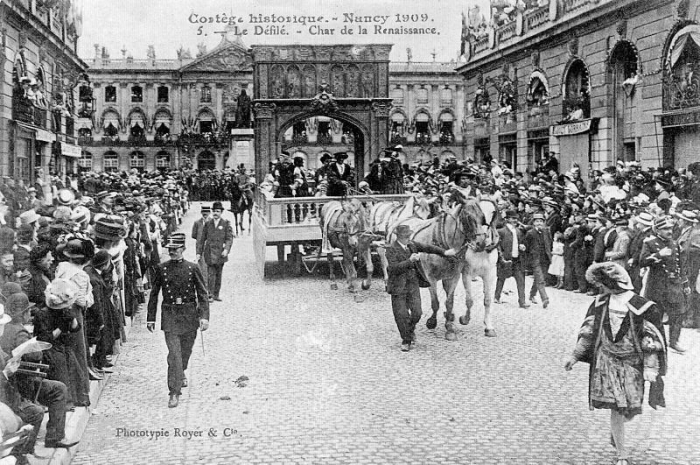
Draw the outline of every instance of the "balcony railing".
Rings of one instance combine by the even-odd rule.
[[[568,13],[576,10],[581,8],[590,3],[592,3],[592,0],[565,0],[562,2],[563,6],[564,13]]]
[[[489,40],[488,35],[486,35],[476,40],[476,42],[474,46],[474,54],[478,54],[487,50],[488,50],[489,46]]]
[[[679,76],[669,75],[664,76],[663,81],[663,97],[664,95],[663,107],[664,111],[675,110],[700,106],[700,77],[698,77],[698,71],[694,69],[692,72],[689,83],[687,78],[683,78]]]
[[[41,109],[34,106],[30,100],[20,96],[13,97],[13,109],[12,116],[14,120],[30,124],[45,129],[47,128],[47,110]]]
[[[545,23],[549,20],[549,6],[545,6],[530,12],[525,15],[524,21],[526,25],[528,31],[536,28]]]
[[[516,30],[516,23],[513,21],[499,28],[498,33],[499,42],[502,42],[511,38],[515,36]]]
[[[79,134],[78,139],[78,144],[81,145],[90,145],[94,143],[94,139],[93,136],[80,136]]]
[[[319,144],[328,145],[333,143],[333,140],[331,135],[325,134],[319,134],[317,138],[317,143]]]

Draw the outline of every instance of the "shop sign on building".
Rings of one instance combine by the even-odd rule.
[[[597,129],[597,118],[593,118],[591,119],[583,120],[564,124],[554,125],[552,131],[552,135],[557,137],[562,136],[567,136],[585,133],[588,132],[595,132]]]
[[[61,154],[64,156],[74,158],[80,158],[81,156],[82,150],[80,146],[66,143],[61,143]]]

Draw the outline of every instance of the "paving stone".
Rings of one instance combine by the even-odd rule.
[[[587,365],[579,364],[568,374],[563,368],[591,298],[548,288],[551,304],[547,310],[536,304],[526,310],[518,308],[516,293],[504,296],[505,304],[493,306],[497,339],[483,336],[481,283],[473,283],[477,303],[469,326],[458,325],[458,341],[450,342],[444,339],[444,318],[440,309],[438,329],[426,330],[424,323],[430,312],[429,294],[423,290],[424,317],[417,330],[419,343],[410,353],[403,353],[382,279],[375,279],[363,302],[356,302],[346,290],[331,291],[327,276],[277,276],[262,282],[256,275],[251,235],[235,239],[229,262],[224,268],[222,302],[212,303],[210,330],[204,333],[206,356],[198,336],[188,372],[190,386],[184,389],[179,408],[167,409],[166,348],[161,331],[150,334],[143,323],[133,329],[112,376],[89,423],[73,462],[79,464],[283,463],[382,464],[412,463],[479,464],[614,464],[614,451],[609,444],[609,413],[587,410]],[[685,328],[681,339],[689,351],[684,357],[671,353],[665,391],[668,408],[655,411],[645,405],[644,413],[628,424],[629,451],[634,464],[700,463],[700,448],[695,447],[700,421],[700,374],[695,362],[700,356],[700,333]],[[172,436],[156,440],[115,437],[119,427],[135,430],[169,430]],[[203,437],[190,439],[172,437],[173,428],[203,430]],[[200,206],[194,203],[181,228],[188,233]],[[464,293],[460,286],[454,308],[464,313]],[[190,240],[185,258],[194,259],[194,243]],[[235,381],[246,375],[245,388]],[[237,431],[224,438],[224,428]],[[217,431],[217,437],[209,437],[210,428]],[[505,288],[514,292],[512,279]]]

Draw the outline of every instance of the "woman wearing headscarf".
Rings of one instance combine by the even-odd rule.
[[[565,368],[568,372],[579,360],[590,364],[589,389],[589,405],[591,409],[609,409],[611,413],[611,444],[617,449],[618,459],[616,465],[630,465],[625,438],[625,423],[642,412],[645,382],[650,382],[649,405],[655,409],[659,406],[665,407],[663,392],[664,387],[662,377],[666,372],[667,349],[662,323],[662,313],[655,303],[635,293],[629,276],[623,267],[613,262],[594,263],[586,272],[586,279],[602,291],[590,306],[580,331],[576,347]]]

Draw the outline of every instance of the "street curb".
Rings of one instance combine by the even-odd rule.
[[[66,420],[66,438],[70,441],[81,440],[93,411],[97,406],[103,390],[111,378],[112,374],[107,374],[102,381],[90,381],[90,407],[84,408],[76,408],[76,412],[68,412]],[[47,463],[45,459],[38,459],[30,456],[30,463],[34,464],[61,465],[69,465],[79,450],[79,444],[69,449],[47,449],[43,445],[43,441],[37,441],[36,450],[37,455],[44,457],[49,457]],[[124,325],[124,332],[127,340],[133,324],[139,324],[141,319],[137,313],[132,323]],[[44,421],[41,428],[40,437],[45,437],[46,427],[46,423],[49,415],[45,415]],[[112,363],[117,367],[121,352],[113,358]],[[140,313],[146,309],[141,309]],[[53,454],[49,455],[52,450]]]

